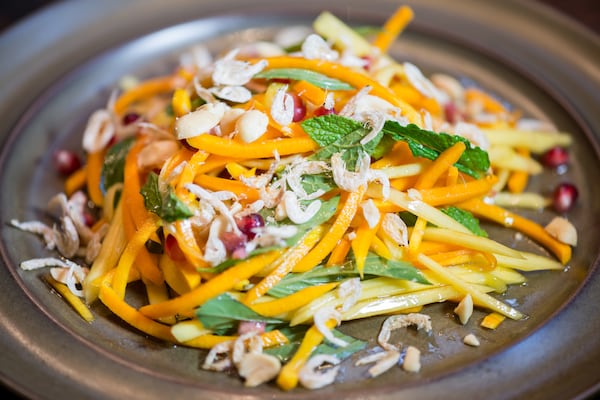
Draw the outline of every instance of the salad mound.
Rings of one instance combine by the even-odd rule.
[[[445,73],[425,75],[417,65],[393,59],[387,51],[414,16],[411,8],[403,6],[371,37],[363,36],[327,11],[318,16],[311,27],[284,28],[269,42],[249,43],[214,55],[199,45],[182,55],[178,66],[171,74],[144,80],[128,77],[104,107],[91,115],[81,137],[85,161],[66,149],[56,154],[59,171],[66,176],[64,190],[51,199],[48,207],[58,211],[59,223],[11,221],[15,227],[42,236],[52,256],[22,261],[22,269],[49,268],[48,280],[87,322],[95,319],[89,305],[98,301],[128,324],[146,334],[179,345],[208,350],[201,368],[218,371],[235,369],[247,387],[274,381],[284,391],[300,385],[313,390],[335,382],[342,361],[355,354],[355,364],[373,378],[401,365],[408,374],[421,370],[420,348],[393,342],[392,332],[416,326],[419,335],[431,335],[437,322],[427,314],[427,305],[446,301],[457,304],[452,319],[470,329],[463,343],[479,347],[478,328],[494,329],[507,318],[518,321],[526,315],[501,298],[509,286],[526,283],[528,271],[565,269],[577,240],[577,231],[564,215],[578,198],[575,186],[559,184],[554,200],[528,190],[528,182],[545,169],[564,166],[572,138],[547,122],[528,119],[486,90]],[[385,315],[374,349],[367,342],[344,334],[338,327],[347,321]],[[537,242],[545,250],[533,254],[496,241],[479,220],[490,221]],[[134,282],[142,282],[148,301],[139,307],[128,304],[127,293]],[[550,223],[543,225],[519,215],[518,208],[545,209]],[[475,308],[488,312],[480,325],[472,317]]]

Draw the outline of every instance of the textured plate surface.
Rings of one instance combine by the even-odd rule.
[[[143,77],[166,72],[177,60],[177,54],[194,43],[203,42],[216,50],[241,42],[266,37],[279,26],[309,23],[324,7],[353,24],[381,24],[396,6],[388,1],[332,1],[323,6],[323,2],[306,0],[299,4],[270,1],[170,1],[149,0],[141,1],[69,2],[55,6],[8,31],[0,40],[0,54],[11,54],[0,64],[0,102],[2,153],[0,160],[0,196],[2,265],[0,269],[0,378],[17,391],[31,398],[163,398],[167,396],[222,399],[275,398],[397,398],[401,396],[424,398],[577,398],[594,391],[600,379],[600,341],[596,333],[599,329],[600,279],[593,271],[598,265],[600,215],[599,158],[600,41],[551,12],[523,2],[437,1],[405,1],[415,9],[416,19],[391,50],[396,57],[421,65],[427,72],[442,71],[472,78],[534,117],[547,119],[574,135],[574,161],[563,178],[576,182],[581,192],[577,208],[569,215],[579,229],[580,243],[567,271],[528,274],[528,286],[511,288],[505,296],[530,317],[524,321],[503,323],[496,332],[461,326],[451,317],[452,306],[439,305],[426,308],[433,318],[435,332],[431,337],[403,337],[423,349],[423,370],[414,376],[398,370],[366,382],[351,368],[344,369],[340,383],[316,392],[298,391],[283,393],[271,386],[248,390],[234,377],[200,371],[201,352],[149,340],[126,326],[100,306],[93,307],[98,317],[91,325],[85,323],[35,274],[18,270],[20,260],[46,254],[38,239],[6,226],[10,219],[39,219],[48,199],[62,187],[50,168],[52,150],[65,147],[79,149],[80,133],[90,112],[104,104],[116,80],[129,72]],[[346,332],[367,340],[373,338],[381,319],[347,324]],[[536,245],[495,229],[502,241],[522,248],[537,249]],[[464,347],[460,339],[472,329],[482,340],[481,348]],[[556,178],[548,174],[532,182],[541,192],[548,192]],[[530,217],[546,223],[551,217],[550,213],[528,213]]]

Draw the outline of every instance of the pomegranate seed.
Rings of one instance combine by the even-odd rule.
[[[317,116],[322,116],[326,115],[335,114],[336,113],[334,108],[327,108],[323,106],[320,106],[314,110],[314,115]]]
[[[59,150],[54,153],[54,163],[57,171],[61,174],[66,176],[71,174],[77,170],[81,167],[81,162],[79,156],[75,153],[71,151],[67,150]]]
[[[462,120],[463,119],[461,113],[453,102],[449,102],[444,105],[444,111],[445,117],[448,122],[452,124],[456,123]]]
[[[125,114],[122,119],[122,123],[125,125],[128,125],[133,123],[137,121],[140,117],[140,115],[136,113],[132,112]]]
[[[256,234],[252,230],[255,228],[264,227],[264,220],[261,215],[256,213],[252,213],[239,218],[236,221],[239,229],[246,235],[249,240],[252,240]]]
[[[248,333],[255,332],[259,334],[264,333],[266,325],[266,323],[261,321],[240,321],[238,325],[238,335],[242,335]]]
[[[84,212],[83,215],[83,219],[86,225],[86,226],[91,227],[95,224],[96,220],[94,216],[89,212]]]
[[[220,238],[229,254],[232,253],[241,247],[243,248],[247,240],[245,236],[240,236],[232,232],[224,232],[220,234]]]
[[[360,56],[362,57],[360,58],[365,62],[363,66],[363,68],[367,71],[368,71],[372,68],[374,61],[375,61],[373,57],[369,55]]]
[[[561,147],[555,147],[550,149],[545,153],[543,155],[541,160],[544,165],[548,167],[553,168],[559,167],[565,165],[569,162],[569,155],[566,149]]]
[[[303,120],[306,115],[306,106],[302,100],[298,95],[294,94],[290,94],[292,97],[294,101],[294,109],[293,122],[297,122]]]
[[[171,235],[167,235],[165,239],[165,251],[170,258],[175,261],[179,261],[180,262],[185,260],[185,255],[179,246],[176,238]]]
[[[564,182],[558,185],[555,189],[553,193],[553,207],[557,212],[564,213],[572,209],[576,202],[578,197],[578,191],[574,184]]]

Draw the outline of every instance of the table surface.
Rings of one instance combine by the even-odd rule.
[[[600,35],[600,1],[596,0],[521,0],[523,1],[536,1],[543,3],[577,21],[584,26]],[[0,32],[14,24],[31,13],[41,8],[55,3],[60,0],[3,0],[0,4]]]

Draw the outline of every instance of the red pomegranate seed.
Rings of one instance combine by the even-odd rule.
[[[179,261],[180,262],[185,260],[185,255],[179,246],[176,238],[171,235],[167,235],[165,239],[165,251],[170,258],[175,261]]]
[[[558,185],[555,189],[553,193],[553,206],[556,211],[562,213],[566,212],[573,208],[577,200],[578,196],[578,191],[575,185],[566,182]]]
[[[249,240],[251,240],[257,235],[253,231],[254,228],[264,227],[264,219],[260,214],[254,213],[250,214],[244,216],[237,219],[236,222],[240,231],[246,235]]]
[[[122,119],[122,123],[125,125],[128,125],[133,123],[139,119],[140,117],[140,115],[136,113],[132,112],[125,114]]]
[[[545,153],[543,155],[541,160],[544,165],[551,168],[555,168],[560,166],[565,165],[569,162],[569,155],[566,149],[561,147],[555,147],[550,149]]]
[[[326,115],[335,114],[335,109],[333,108],[327,108],[323,106],[320,106],[314,110],[314,116],[322,116]]]
[[[241,335],[248,333],[255,332],[259,334],[264,332],[265,331],[266,323],[261,321],[240,321],[238,325],[238,334]]]
[[[448,122],[452,124],[456,123],[462,120],[463,118],[461,114],[461,113],[453,102],[449,102],[444,105],[444,111],[445,117]]]
[[[247,240],[245,236],[240,236],[233,232],[224,232],[220,234],[220,238],[224,245],[228,253],[233,253],[239,248],[243,248]]]
[[[57,171],[61,174],[66,176],[71,174],[77,170],[81,167],[81,162],[79,156],[75,153],[71,151],[67,150],[59,150],[54,153],[54,163]]]
[[[296,94],[289,94],[291,95],[293,100],[294,100],[294,109],[293,122],[297,122],[303,120],[306,115],[306,106],[300,97]]]

